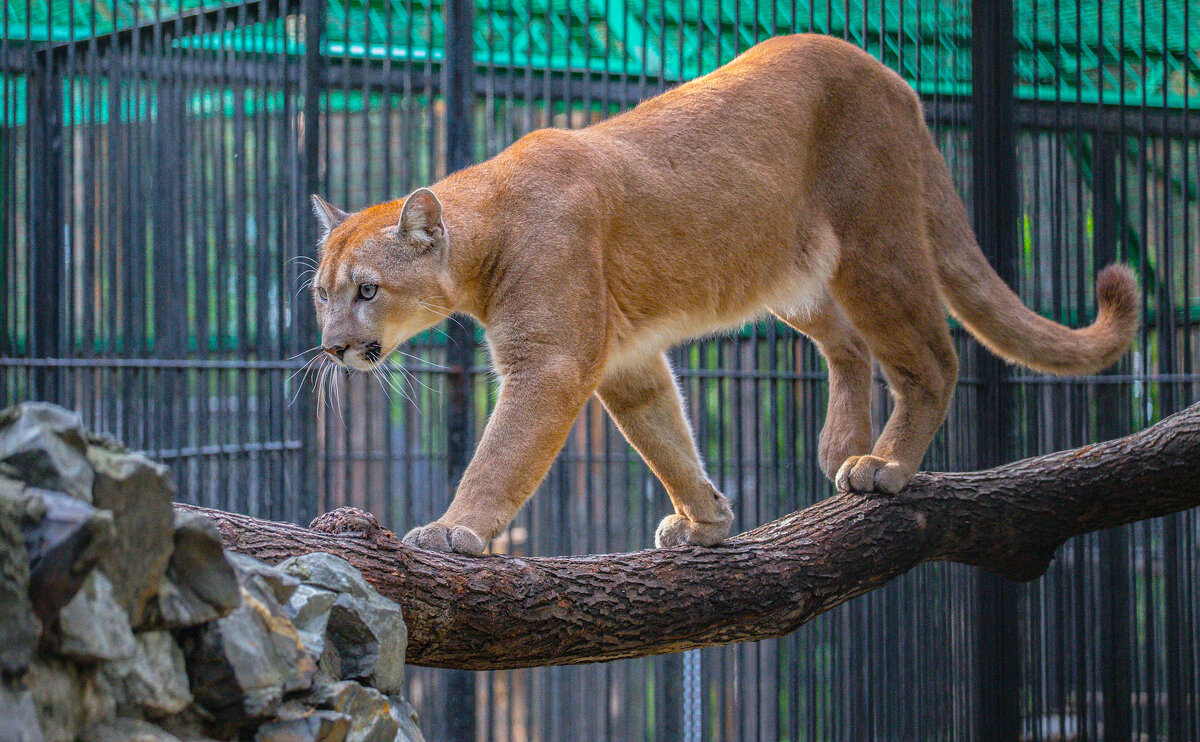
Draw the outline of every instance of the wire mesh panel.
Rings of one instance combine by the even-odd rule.
[[[305,463],[311,426],[299,407],[289,407],[293,356],[302,340],[292,297],[298,266],[291,261],[306,227],[298,146],[296,16],[283,3],[91,2],[6,2],[0,55],[6,66],[2,144],[5,153],[3,214],[5,299],[0,367],[0,388],[5,401],[43,397],[79,409],[92,425],[171,465],[181,498],[293,519],[312,512]]]
[[[456,317],[407,344],[382,375],[329,376],[304,364],[318,340],[306,284],[317,250],[306,198],[314,190],[346,210],[397,197],[446,175],[450,149],[446,4],[437,0],[6,0],[0,45],[0,271],[0,402],[47,398],[81,410],[87,422],[172,465],[181,500],[299,522],[343,504],[372,510],[397,532],[437,518],[451,495],[454,426],[463,418],[476,439],[494,401],[495,381],[469,319]],[[1025,739],[1200,739],[1200,684],[1197,516],[1185,514],[1071,542],[1042,581],[1015,590],[1020,657],[995,657],[978,636],[991,605],[977,593],[975,572],[958,565],[927,565],[779,640],[600,665],[479,673],[465,684],[445,671],[411,668],[408,690],[430,740],[451,739],[456,720],[473,719],[478,740],[973,739],[982,725],[980,667],[996,661],[1020,675],[1019,697],[1007,699]],[[1198,7],[1184,0],[1085,3],[1040,0],[1011,6],[1017,243],[1006,247],[1021,298],[1043,315],[1078,327],[1095,315],[1094,275],[1112,259],[1133,265],[1144,288],[1143,327],[1132,353],[1109,373],[1081,379],[1050,379],[990,364],[974,340],[954,327],[962,371],[950,413],[924,462],[925,468],[960,470],[1124,434],[1200,398],[1200,279]],[[694,0],[477,0],[473,6],[471,139],[474,159],[486,159],[536,127],[584,127],[725,63],[758,41],[795,30],[833,34],[865,48],[914,85],[956,183],[968,200],[999,185],[973,182],[972,51],[998,40],[972,37],[972,3]],[[750,528],[831,494],[815,456],[827,393],[824,364],[811,344],[780,323],[765,322],[674,350],[670,356],[713,483],[732,499],[739,528]],[[595,402],[586,407],[544,484],[491,549],[521,556],[644,549],[670,505],[660,485]],[[469,415],[453,408],[456,356],[471,355]],[[1011,392],[1011,409],[987,410],[997,384]],[[877,427],[890,408],[881,382],[872,403]],[[982,430],[980,419],[1003,420],[1004,430]]]
[[[1200,398],[1197,345],[1200,316],[1198,169],[1200,127],[1196,49],[1200,34],[1200,7],[1186,2],[1102,3],[1052,3],[1018,4],[1015,35],[1036,52],[1018,70],[1018,87],[1027,103],[1019,134],[1023,230],[1020,265],[1021,296],[1044,315],[1078,323],[1095,311],[1094,276],[1100,266],[1118,259],[1136,270],[1143,288],[1143,330],[1129,355],[1102,376],[1057,380],[1014,372],[1017,405],[1015,458],[1131,433]],[[1024,736],[1030,739],[1193,739],[1200,736],[1200,674],[1197,662],[1198,519],[1192,512],[1073,540],[1063,549],[1047,577],[1022,592]]]

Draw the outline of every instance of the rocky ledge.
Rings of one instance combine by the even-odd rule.
[[[223,550],[216,526],[201,514],[173,512],[174,492],[165,468],[107,439],[87,434],[77,415],[52,405],[29,403],[0,412],[0,742],[155,742],[252,739],[267,742],[421,742],[413,708],[403,699],[406,628],[398,605],[378,594],[354,567],[338,557],[316,552],[272,566]]]

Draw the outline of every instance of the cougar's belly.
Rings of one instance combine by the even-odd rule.
[[[777,269],[768,281],[755,276],[753,285],[742,284],[735,275],[730,277],[729,290],[708,296],[708,301],[688,306],[670,306],[653,315],[643,315],[632,319],[625,317],[608,365],[613,368],[635,365],[643,359],[690,340],[736,330],[771,311],[788,315],[805,313],[818,306],[823,299],[834,266],[831,258],[827,260],[790,261],[790,266]]]

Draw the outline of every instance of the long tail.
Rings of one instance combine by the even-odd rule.
[[[1028,309],[990,266],[981,251],[970,228],[964,208],[938,151],[931,138],[928,144],[926,169],[929,237],[932,243],[939,282],[950,309],[960,322],[992,352],[1010,362],[1014,362],[1045,373],[1061,375],[1094,373],[1111,365],[1126,352],[1139,325],[1139,287],[1133,274],[1125,265],[1111,264],[1099,273],[1096,286],[1100,312],[1092,325],[1074,330],[1047,319]]]

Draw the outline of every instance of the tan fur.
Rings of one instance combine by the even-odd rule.
[[[729,532],[733,512],[704,472],[663,350],[688,338],[738,326],[769,311],[814,339],[829,362],[831,400],[819,447],[820,465],[842,491],[896,493],[910,480],[945,413],[958,373],[942,300],[988,347],[1009,360],[1054,373],[1087,373],[1111,363],[1125,351],[1138,321],[1136,284],[1127,269],[1111,266],[1100,275],[1098,321],[1084,330],[1071,330],[1029,312],[986,264],[910,86],[872,57],[849,44],[823,36],[797,35],[765,41],[714,72],[584,130],[536,130],[493,158],[402,199],[347,216],[317,199],[316,210],[327,230],[317,281],[329,299],[316,301],[326,346],[336,346],[350,367],[368,368],[361,348],[378,341],[385,352],[451,311],[468,313],[484,324],[501,387],[498,403],[449,509],[438,522],[411,532],[405,540],[427,548],[477,554],[508,523],[548,470],[582,405],[595,393],[667,489],[677,513],[664,520],[655,539],[660,546],[719,543]],[[878,360],[897,404],[879,439],[871,444],[871,356]],[[355,301],[356,283],[369,279],[380,285],[373,301]]]

